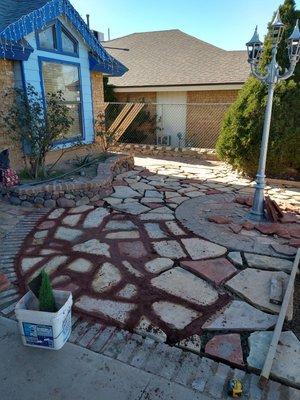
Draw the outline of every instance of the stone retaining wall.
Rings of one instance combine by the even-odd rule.
[[[162,156],[179,157],[194,157],[196,158],[217,161],[218,159],[215,149],[197,148],[182,148],[167,146],[150,145],[136,144],[125,144],[120,143],[112,148],[113,151],[117,151],[129,153],[132,155]]]
[[[119,174],[131,170],[134,166],[134,161],[132,156],[119,154],[109,158],[104,162],[99,164],[97,170],[97,176],[90,180],[70,182],[69,181],[60,183],[55,182],[36,185],[23,185],[8,189],[2,189],[0,192],[1,195],[9,200],[11,204],[30,207],[34,206],[38,208],[44,207],[48,208],[61,207],[71,207],[89,204],[96,205],[100,200],[112,193],[111,183],[114,177]]]

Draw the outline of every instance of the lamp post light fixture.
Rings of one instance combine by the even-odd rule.
[[[265,172],[267,156],[268,144],[271,121],[273,97],[276,84],[281,80],[287,79],[293,75],[296,65],[300,58],[300,33],[298,19],[292,33],[287,41],[287,47],[290,65],[281,75],[281,69],[276,60],[278,46],[282,38],[284,30],[284,25],[282,21],[278,10],[274,19],[269,29],[269,33],[272,45],[271,55],[272,57],[270,62],[266,67],[265,72],[261,73],[259,66],[259,61],[264,50],[263,43],[259,40],[259,36],[256,28],[253,36],[250,41],[246,44],[248,55],[248,61],[251,67],[251,71],[254,76],[268,86],[268,92],[267,103],[265,113],[259,161],[258,170],[256,177],[256,185],[252,209],[248,215],[249,219],[260,221],[265,221],[264,206]]]

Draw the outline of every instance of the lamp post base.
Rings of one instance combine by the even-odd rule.
[[[256,212],[255,210],[251,210],[248,214],[247,212],[246,218],[252,221],[261,222],[266,222],[267,220],[267,219],[264,212],[262,213]]]

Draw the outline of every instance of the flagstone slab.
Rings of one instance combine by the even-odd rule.
[[[50,213],[48,217],[46,218],[53,220],[57,219],[64,213],[65,209],[61,208],[58,208],[56,209]]]
[[[83,205],[76,207],[72,208],[69,210],[69,214],[78,214],[76,213],[80,214],[90,210],[94,209],[94,207],[90,205]]]
[[[85,219],[83,225],[84,228],[95,228],[99,227],[102,223],[104,219],[108,214],[109,216],[109,211],[105,208],[103,208],[99,207],[90,212]]]
[[[157,223],[145,223],[144,226],[147,232],[148,236],[152,239],[159,239],[166,238],[167,236],[162,230],[160,227],[161,226]]]
[[[124,324],[129,317],[129,313],[135,309],[136,305],[129,303],[115,301],[109,300],[97,299],[84,295],[83,295],[75,302],[75,306],[81,311],[91,313],[100,317],[104,316],[112,319],[117,322]]]
[[[217,358],[221,360],[225,360],[235,365],[240,367],[244,366],[242,346],[241,345],[241,339],[239,334],[234,333],[232,334],[218,335],[209,340],[205,347],[205,353],[209,355]]]
[[[136,295],[137,293],[137,287],[133,284],[126,284],[123,289],[120,290],[117,294],[118,296],[126,299],[130,299]]]
[[[145,268],[148,272],[155,273],[155,274],[158,273],[165,271],[173,267],[174,263],[174,261],[169,258],[157,258],[155,259],[150,261],[145,264]]]
[[[227,257],[234,265],[238,266],[243,267],[243,260],[240,252],[229,252]]]
[[[134,215],[138,215],[148,211],[150,210],[150,208],[143,205],[144,204],[136,203],[123,203],[125,204],[114,205],[114,209],[130,214]]]
[[[269,302],[270,296],[270,281],[272,277],[275,277],[283,280],[285,287],[290,277],[285,272],[269,271],[265,271],[251,268],[247,268],[236,275],[224,285],[256,307],[261,310],[275,314],[279,314],[281,306]],[[292,310],[291,306],[288,314],[290,317]]]
[[[133,230],[137,229],[137,226],[132,222],[128,220],[120,220],[122,221],[116,220],[110,220],[106,225],[104,229],[105,231],[110,230]]]
[[[291,272],[293,266],[293,262],[285,259],[283,259],[272,257],[255,254],[248,253],[244,253],[244,256],[249,267],[261,269],[266,270],[274,270],[283,271],[289,273]]]
[[[195,334],[191,336],[182,340],[176,344],[177,347],[194,352],[195,353],[200,354],[201,352],[201,347],[202,343],[201,338],[199,335]]]
[[[277,316],[263,312],[243,301],[234,300],[232,303],[221,312],[205,323],[202,328],[208,331],[231,331],[236,332],[251,331],[266,330],[274,326],[277,321]]]
[[[95,292],[101,293],[106,291],[117,284],[121,281],[121,275],[117,267],[110,263],[106,262],[100,267],[98,271],[95,275],[92,283],[92,287]]]
[[[186,239],[181,239],[182,242],[186,250],[193,260],[197,260],[209,258],[219,257],[225,254],[227,250],[225,247],[201,239],[195,238],[188,238]]]
[[[218,258],[216,259],[205,260],[199,261],[184,261],[180,263],[182,267],[199,276],[210,281],[216,285],[219,285],[236,273],[237,269],[225,258]]]
[[[147,197],[152,198],[150,197],[155,198],[163,198],[163,197],[162,193],[156,190],[146,190],[145,195],[144,195],[147,199]]]
[[[73,215],[69,215],[64,218],[62,222],[64,224],[73,227],[77,225],[81,217],[81,214],[75,214]]]
[[[138,192],[127,186],[115,186],[114,189],[114,193],[110,196],[113,197],[119,198],[121,199],[125,199],[131,197],[141,197],[141,194]]]
[[[68,269],[69,269],[73,271],[83,273],[87,273],[91,271],[93,267],[93,265],[90,261],[83,258],[78,258],[71,263],[69,264]]]
[[[73,245],[73,250],[75,251],[98,255],[103,255],[107,257],[110,257],[109,247],[106,243],[102,243],[98,240],[96,239],[92,239],[87,241],[74,246]]]
[[[151,204],[153,203],[158,204],[162,204],[164,202],[162,198],[158,197],[160,198],[148,197],[144,197],[141,199],[141,203],[146,204]]]
[[[127,270],[129,272],[133,275],[137,277],[143,277],[143,275],[140,271],[135,268],[127,261],[123,261],[122,263],[123,265]]]
[[[105,201],[112,206],[120,204],[123,202],[123,199],[115,198],[111,197],[107,197],[103,199]]]
[[[175,218],[173,214],[174,213],[159,213],[151,212],[149,213],[148,213],[140,215],[140,219],[143,221],[161,221],[174,220]]]
[[[174,221],[166,221],[166,225],[169,230],[173,235],[178,236],[183,236],[187,234],[179,227],[179,225]]]
[[[195,311],[181,305],[173,303],[166,301],[157,301],[152,306],[154,311],[163,321],[169,325],[178,329],[183,329],[193,321],[201,316],[201,313]]]
[[[69,241],[71,242],[80,237],[83,233],[81,230],[69,228],[61,227],[59,227],[56,232],[55,234],[55,238],[57,239]]]
[[[169,214],[173,214],[174,212],[169,208],[165,206],[161,207],[158,207],[148,213],[154,213]]]
[[[48,229],[46,230],[53,228],[56,224],[56,222],[54,221],[43,221],[38,227],[38,229],[45,230],[43,229]]]
[[[42,230],[44,231],[40,230],[42,231],[38,231],[34,234],[34,238],[37,239],[43,239],[47,237],[49,231],[47,230]]]
[[[140,238],[140,235],[138,231],[122,231],[120,232],[113,232],[106,234],[105,238],[108,239],[136,239]]]
[[[271,370],[271,377],[276,378],[288,385],[297,386],[295,387],[300,388],[300,343],[296,336],[290,331],[281,333]],[[248,339],[250,351],[247,359],[248,365],[256,370],[261,370],[263,367],[271,341],[272,340],[273,332],[253,332]]]
[[[140,241],[135,241],[133,242],[122,242],[118,243],[118,247],[120,252],[125,258],[128,257],[137,259],[139,258],[147,255],[147,252],[142,242]]]
[[[163,257],[174,259],[178,259],[186,257],[186,255],[178,242],[174,240],[163,240],[165,241],[153,242],[152,243],[152,244],[156,253]]]
[[[144,336],[149,337],[157,341],[162,342],[166,342],[167,338],[166,334],[158,327],[153,325],[149,319],[144,316],[142,316],[138,324],[134,329],[135,332],[140,335],[146,337]]]
[[[179,267],[174,267],[176,268],[171,269],[152,279],[151,282],[152,285],[169,293],[176,296],[196,304],[201,305],[208,305],[214,303],[218,298],[218,294],[216,290],[205,281],[189,272]]]
[[[22,271],[25,273],[26,272],[33,267],[38,263],[43,260],[43,257],[27,257],[22,259],[21,264]]]
[[[137,191],[141,194],[145,194],[143,193],[147,190],[151,190],[154,189],[154,186],[150,185],[147,183],[139,182],[135,182],[137,183],[130,183],[130,187],[135,191]]]

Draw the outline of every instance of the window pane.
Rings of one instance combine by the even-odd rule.
[[[77,43],[73,40],[62,30],[61,34],[62,44],[62,50],[65,52],[72,53],[76,53],[77,51]]]
[[[52,26],[47,28],[39,33],[39,43],[41,48],[50,49],[56,49],[55,27],[54,25]]]
[[[45,91],[46,93],[53,92],[62,91],[67,105],[70,110],[70,115],[74,118],[74,122],[67,136],[71,138],[82,136],[81,98],[79,71],[77,67],[73,65],[63,64],[52,62],[48,62],[42,61],[42,68]]]

